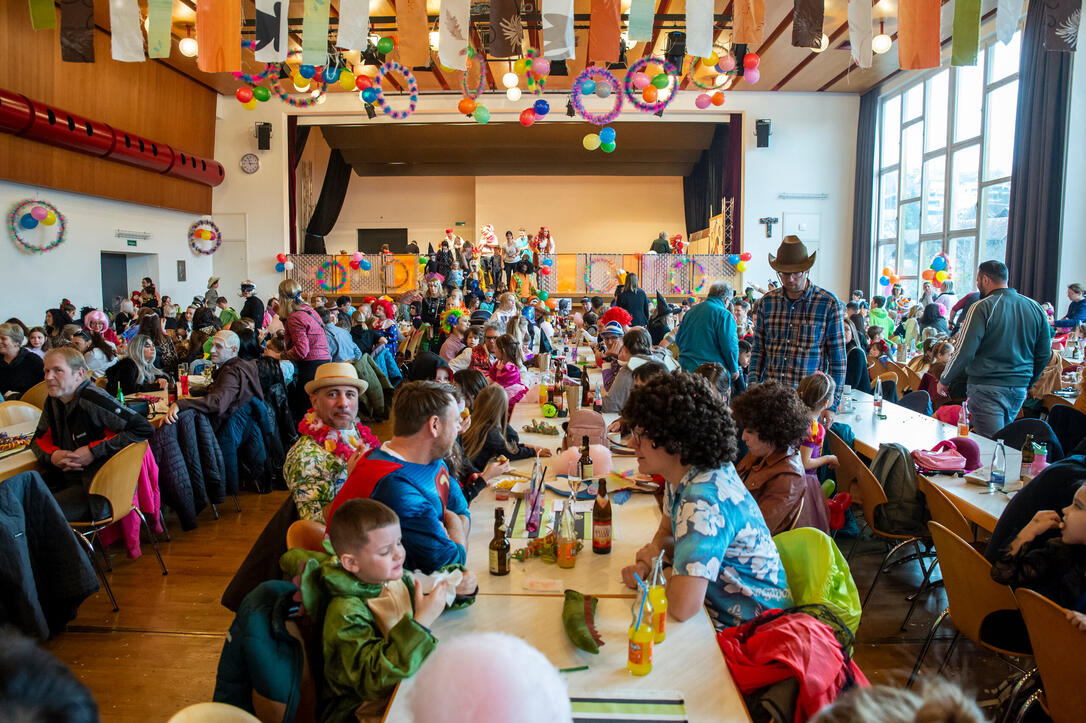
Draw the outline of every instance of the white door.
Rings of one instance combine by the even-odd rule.
[[[247,252],[245,240],[225,240],[212,257],[214,275],[220,277],[220,283],[218,289],[219,294],[227,297],[230,301],[230,306],[240,311],[238,307],[241,282],[247,279]]]

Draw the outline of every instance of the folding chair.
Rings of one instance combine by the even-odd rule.
[[[40,410],[44,408],[45,399],[50,395],[44,381],[33,386],[21,395],[20,400],[36,407]]]
[[[1016,720],[1022,721],[1026,712],[1034,702],[1039,702],[1054,723],[1070,723],[1081,720],[1086,707],[1086,665],[1081,654],[1086,647],[1086,634],[1070,623],[1063,608],[1035,592],[1020,587],[1014,593],[1029,632],[1033,653],[1043,689],[1030,696],[1021,709]]]

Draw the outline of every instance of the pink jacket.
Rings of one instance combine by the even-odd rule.
[[[160,518],[160,493],[158,484],[159,468],[149,447],[145,454],[140,472],[134,503],[146,517],[151,527],[157,535],[163,531]],[[140,520],[133,510],[118,522],[111,525],[100,533],[101,542],[106,546],[123,536],[130,558],[137,558],[141,556],[140,536]]]
[[[516,365],[510,362],[505,363],[495,362],[488,372],[488,378],[493,382],[505,388],[509,398],[509,409],[510,415],[516,405],[526,394],[529,388],[522,382],[519,369]]]
[[[320,360],[327,361],[331,358],[324,328],[319,315],[311,307],[303,306],[289,316],[285,325],[285,339],[289,358],[296,361],[315,361]]]

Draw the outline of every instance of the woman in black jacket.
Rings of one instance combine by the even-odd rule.
[[[0,324],[0,394],[6,395],[13,392],[20,395],[44,380],[43,359],[23,346],[24,336],[21,328],[13,323]]]
[[[867,359],[865,351],[855,340],[855,325],[850,321],[846,320],[843,325],[846,344],[846,355],[847,361],[845,383],[856,390],[867,393],[872,391]]]
[[[943,307],[935,303],[930,303],[926,305],[919,321],[919,332],[922,337],[925,328],[934,328],[941,335],[945,336],[949,334],[947,321],[943,315]]]
[[[106,373],[107,391],[115,397],[119,388],[126,395],[150,391],[166,390],[168,386],[168,379],[164,372],[153,365],[157,354],[152,340],[147,336],[138,333],[128,346],[128,356],[110,367]]]
[[[637,275],[633,273],[627,273],[625,283],[616,293],[615,300],[615,305],[627,311],[632,317],[631,326],[647,327],[649,320],[649,306],[646,294],[639,286]]]

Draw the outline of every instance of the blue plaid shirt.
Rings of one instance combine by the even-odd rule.
[[[833,294],[808,282],[808,288],[798,300],[789,300],[782,288],[772,289],[759,301],[750,366],[750,383],[772,380],[794,387],[805,377],[817,371],[824,371],[832,378],[836,386],[832,409],[836,409],[845,380],[846,366],[846,355],[840,303]]]

